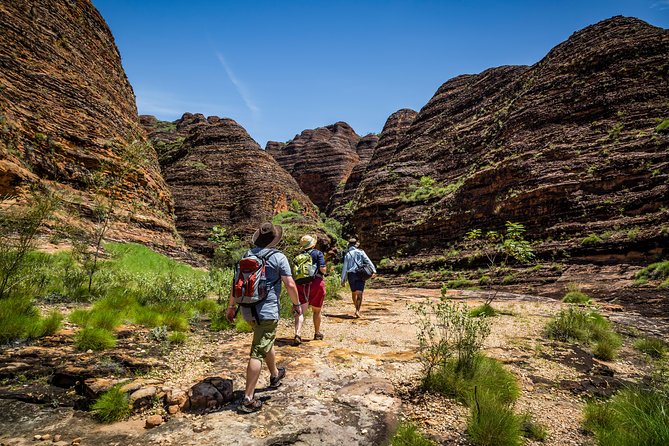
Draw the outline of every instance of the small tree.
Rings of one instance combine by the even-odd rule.
[[[28,207],[20,207],[14,204],[6,207],[0,206],[0,298],[6,297],[13,288],[25,279],[21,273],[27,255],[35,246],[35,240],[39,230],[43,223],[53,212],[57,204],[57,200],[52,193],[34,191],[31,195]]]
[[[452,358],[456,358],[455,370],[463,376],[468,376],[474,371],[479,354],[485,340],[490,333],[490,324],[486,317],[480,318],[472,317],[466,305],[452,302],[443,297],[439,302],[428,301],[412,306],[417,315],[416,321],[419,345],[419,358],[422,362],[425,380],[429,380],[435,368],[442,367]]]
[[[488,296],[484,305],[490,305],[492,301],[496,298],[498,291],[491,292],[493,281],[499,276],[500,268],[506,265],[510,258],[522,263],[528,263],[534,259],[535,255],[529,241],[525,240],[523,235],[526,231],[523,224],[506,221],[506,229],[504,233],[500,233],[496,231],[488,231],[484,233],[481,229],[475,229],[468,231],[465,237],[465,241],[474,246],[475,249],[484,255],[487,260],[487,274],[491,280],[487,281]]]
[[[209,238],[210,241],[216,245],[212,262],[212,267],[223,268],[233,267],[239,259],[248,246],[237,236],[228,232],[226,228],[217,225],[212,228]]]
[[[149,146],[141,140],[136,140],[124,148],[119,158],[115,163],[101,163],[99,169],[90,172],[86,179],[88,190],[93,196],[90,221],[94,224],[88,229],[75,231],[72,239],[75,253],[88,278],[88,292],[91,293],[94,275],[98,269],[98,262],[102,252],[103,243],[107,232],[119,215],[119,203],[117,193],[118,187],[134,173],[145,167],[149,162]]]

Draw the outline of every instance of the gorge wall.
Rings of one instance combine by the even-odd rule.
[[[134,94],[123,69],[119,53],[109,29],[101,15],[88,0],[65,1],[47,0],[38,2],[22,0],[0,2],[0,195],[24,197],[30,187],[38,184],[55,192],[65,205],[57,217],[69,225],[86,227],[93,212],[95,197],[91,190],[91,178],[106,178],[107,186],[102,188],[102,194],[115,197],[121,221],[115,221],[108,236],[168,247],[176,245],[170,192],[161,176],[156,156],[138,123]]]
[[[185,113],[182,118],[174,122],[159,121],[152,116],[141,116],[141,122],[157,150],[164,176],[172,192],[175,204],[176,226],[188,245],[204,254],[211,254],[213,246],[208,240],[213,226],[220,225],[247,241],[262,221],[272,220],[274,215],[298,205],[307,217],[311,214],[316,219],[314,205],[285,170],[249,136],[245,129],[231,119],[212,117],[205,118],[202,114]]]
[[[287,170],[295,179],[301,188],[318,207],[322,211],[326,211],[332,207],[331,201],[335,195],[340,195],[355,166],[368,162],[377,139],[376,135],[368,135],[362,139],[346,122],[338,122],[331,125],[314,129],[305,130],[287,143],[269,141],[266,146],[266,151],[276,159],[280,166]],[[335,200],[339,202],[342,198],[338,196]]]
[[[403,110],[390,117],[349,206],[353,225],[368,252],[375,258],[398,256],[440,255],[472,228],[502,229],[506,220],[523,223],[540,254],[581,256],[606,261],[625,255],[659,254],[669,239],[669,137],[668,133],[669,75],[669,32],[633,18],[615,17],[578,31],[534,66],[503,66],[475,75],[462,75],[444,83],[419,114]],[[595,243],[585,243],[584,238],[594,235]]]

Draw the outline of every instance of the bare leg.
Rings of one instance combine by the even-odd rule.
[[[302,314],[296,315],[294,315],[295,325],[295,335],[299,337],[300,334],[304,319],[304,308],[306,304],[304,304],[302,309]]]
[[[356,291],[352,291],[352,301],[354,305],[355,311],[356,317],[357,315],[357,293]]]
[[[250,358],[248,363],[246,375],[246,381],[245,396],[247,400],[253,400],[254,393],[258,380],[262,366],[262,362],[258,359],[254,358]]]
[[[356,294],[357,294],[356,305],[356,313],[359,318],[360,316],[360,311],[362,303],[363,297],[363,292],[361,291],[357,291]]]
[[[276,366],[276,360],[273,346],[265,357],[265,359],[267,366],[269,372],[270,372],[271,376],[275,377],[278,376],[278,370]]]
[[[313,316],[314,332],[315,334],[320,333],[321,319],[321,308],[312,306]]]

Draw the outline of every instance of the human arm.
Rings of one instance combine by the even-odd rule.
[[[281,279],[286,288],[286,290],[290,298],[293,305],[293,312],[300,315],[302,310],[299,301],[298,292],[297,287],[292,276],[281,276]]]
[[[316,265],[317,263],[318,270],[321,274],[321,275],[325,276],[327,272],[326,264],[323,253],[319,251],[318,250]]]
[[[236,304],[234,303],[233,290],[232,288],[229,296],[228,305],[226,313],[226,318],[229,322],[233,322],[236,314]]]
[[[348,271],[348,255],[345,255],[343,261],[342,271],[341,278],[341,285],[343,286],[345,283],[346,279],[346,275]]]

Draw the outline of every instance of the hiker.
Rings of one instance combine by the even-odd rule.
[[[314,330],[314,340],[322,340],[324,336],[320,330],[321,324],[321,314],[326,292],[324,277],[326,273],[326,265],[323,253],[315,248],[317,241],[315,237],[308,235],[304,235],[299,242],[302,252],[295,257],[294,264],[294,278],[297,284],[298,294],[302,312],[295,314],[295,330],[294,345],[299,345],[302,343],[301,334],[301,330],[304,319],[304,315],[308,306],[312,306]]]
[[[359,319],[365,284],[365,280],[376,276],[376,268],[364,251],[358,248],[360,242],[355,238],[351,238],[346,253],[345,251],[341,281],[343,287],[347,278],[352,292],[352,300],[355,307],[354,317]]]
[[[238,263],[226,315],[228,321],[233,322],[238,310],[241,310],[242,316],[253,327],[253,339],[246,374],[245,397],[238,407],[239,412],[250,413],[260,410],[262,402],[254,397],[255,388],[259,378],[264,360],[271,375],[269,388],[278,388],[286,373],[285,368],[277,366],[273,347],[279,318],[279,299],[281,291],[281,283],[285,284],[289,296],[293,304],[293,313],[301,313],[296,285],[292,277],[289,261],[283,253],[273,248],[281,240],[283,227],[266,222],[252,235],[252,242],[255,246],[246,253]]]

